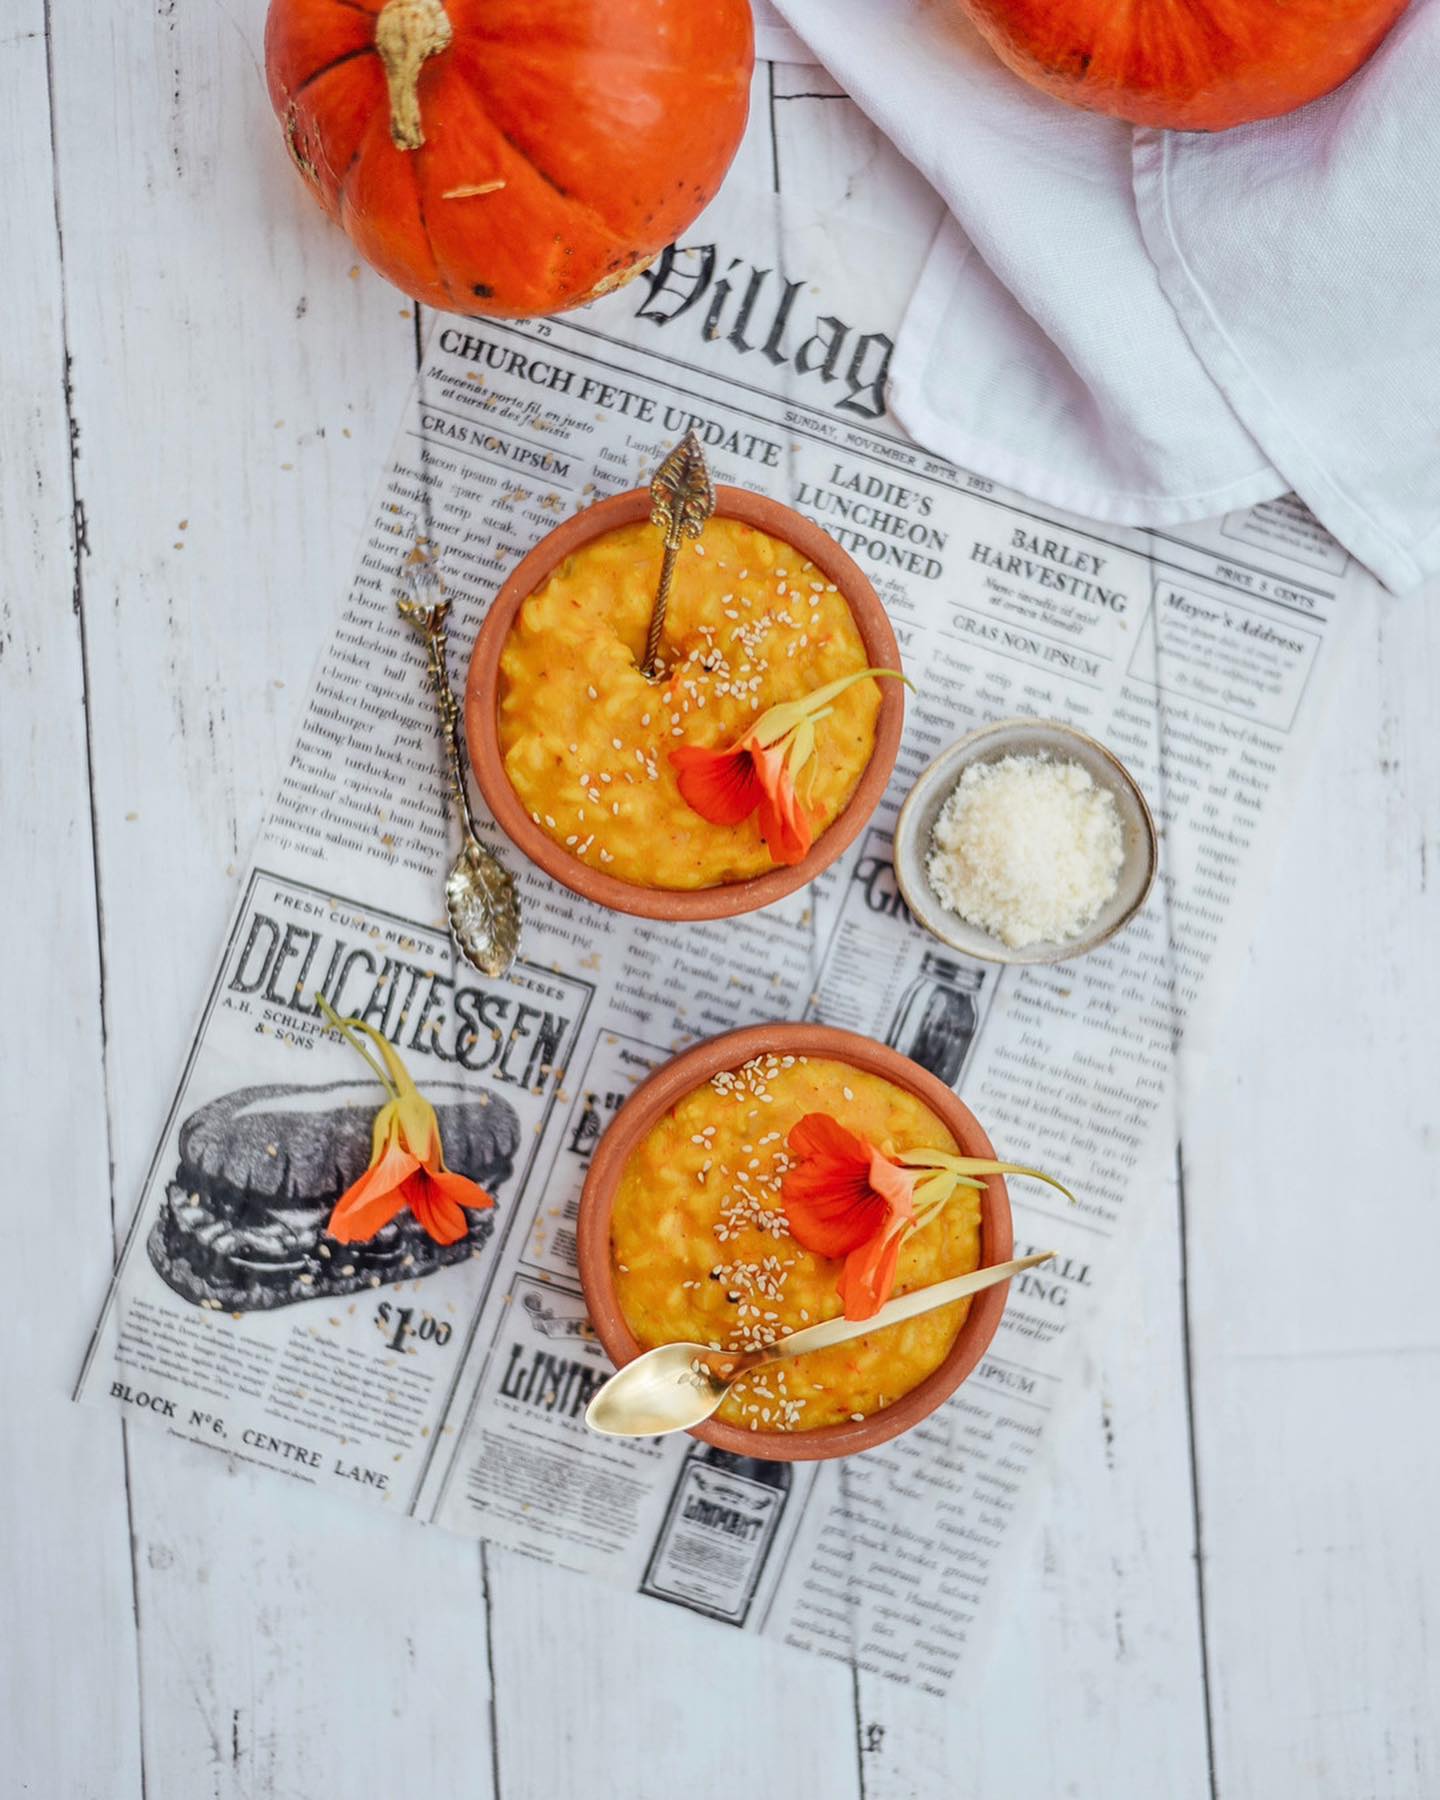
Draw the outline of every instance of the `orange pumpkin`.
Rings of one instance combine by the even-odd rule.
[[[717,191],[745,129],[754,49],[749,0],[271,0],[266,31],[268,89],[293,159],[317,198],[374,267],[415,299],[438,309],[512,317],[555,312],[594,298],[627,280],[686,228]]]
[[[1409,0],[959,0],[1001,59],[1025,80],[1064,101],[1145,125],[1211,131],[1287,112],[1337,87],[1370,57]]]

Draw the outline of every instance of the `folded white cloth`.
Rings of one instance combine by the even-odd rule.
[[[949,211],[904,321],[893,367],[892,407],[925,446],[1047,502],[1103,520],[1154,526],[1216,515],[1293,489],[1342,544],[1397,591],[1440,570],[1440,14],[1440,0],[1415,0],[1369,65],[1337,91],[1285,118],[1212,134],[1158,132],[1072,109],[1025,86],[996,60],[950,0],[773,0],[815,55],[943,196]]]

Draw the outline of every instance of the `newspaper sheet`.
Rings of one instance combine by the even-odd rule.
[[[1076,1335],[1138,1215],[1164,1199],[1179,1045],[1238,960],[1262,875],[1364,577],[1292,499],[1170,534],[1106,528],[1048,512],[908,442],[885,408],[891,337],[925,245],[921,184],[897,171],[891,199],[837,208],[832,183],[781,183],[774,107],[760,106],[739,169],[715,207],[638,281],[582,314],[530,324],[435,318],[343,606],[309,691],[290,763],[249,870],[80,1386],[84,1394],[302,1482],[479,1537],[944,1696],[998,1608],[999,1578],[1077,1362]],[[398,565],[418,536],[438,544],[452,600],[456,682],[490,596],[517,559],[557,521],[601,496],[639,485],[689,428],[704,439],[717,478],[783,498],[833,533],[868,571],[889,609],[915,688],[892,788],[860,841],[813,889],[747,919],[682,929],[601,912],[539,875],[484,821],[524,892],[523,956],[506,980],[485,982],[458,960],[443,929],[441,879],[456,849],[419,645],[395,613]],[[681,1047],[743,1023],[805,1018],[841,1024],[895,1046],[963,1093],[1003,1152],[1064,1174],[1080,1196],[1073,1209],[1030,1182],[1012,1182],[1019,1251],[1054,1246],[1058,1260],[1016,1282],[993,1347],[955,1398],[918,1429],[844,1465],[778,1465],[717,1452],[685,1437],[627,1443],[588,1435],[581,1414],[608,1368],[586,1318],[574,1264],[577,1198],[596,1139],[645,1074]],[[1164,834],[1163,874],[1142,917],[1097,954],[1059,966],[1004,971],[951,954],[909,920],[890,865],[895,811],[926,759],[970,727],[1016,713],[1067,718],[1115,746],[1146,787]],[[374,1023],[400,1049],[499,1203],[452,1258],[418,1236],[326,1257],[318,1192],[380,1096],[317,1013],[318,994]]]

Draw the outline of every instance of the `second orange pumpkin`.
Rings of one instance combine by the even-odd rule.
[[[1025,80],[1069,104],[1118,116],[1134,124],[1211,131],[1288,112],[1332,90],[1356,71],[1375,50],[1409,0],[958,0],[1003,61]]]

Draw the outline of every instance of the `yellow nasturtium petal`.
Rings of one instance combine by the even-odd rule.
[[[968,1178],[991,1175],[1021,1175],[1040,1180],[1063,1194],[1074,1204],[1075,1196],[1058,1180],[1038,1169],[1006,1162],[956,1156],[936,1150],[918,1149],[899,1152],[897,1160],[911,1167],[942,1167],[971,1186],[982,1185]]]
[[[371,1167],[379,1162],[385,1151],[391,1143],[397,1141],[399,1134],[399,1125],[394,1101],[383,1104],[377,1111],[372,1125],[372,1148]]]
[[[841,678],[795,700],[776,704],[760,716],[746,734],[746,738],[762,748],[768,748],[797,728],[806,718],[812,719],[848,688],[865,679],[884,677],[907,681],[899,671],[876,668],[867,668]]]
[[[813,719],[805,718],[795,727],[786,756],[787,767],[793,782],[813,754],[815,747],[815,724]]]

